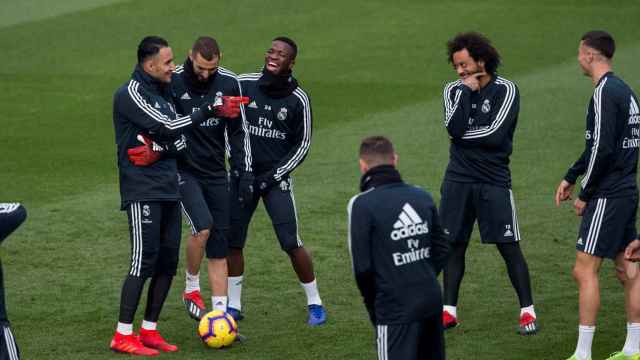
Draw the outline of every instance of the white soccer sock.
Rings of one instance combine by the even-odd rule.
[[[591,358],[591,351],[592,343],[594,335],[596,328],[595,326],[591,326],[579,325],[579,335],[576,349],[575,354],[578,360],[586,360]]]
[[[142,329],[149,330],[156,330],[157,326],[157,322],[153,322],[145,320],[143,320],[141,325]]]
[[[185,292],[189,293],[195,291],[200,291],[199,274],[200,273],[198,273],[194,275],[190,274],[188,270],[186,272],[186,281]]]
[[[640,323],[627,323],[627,335],[625,343],[623,349],[623,353],[628,356],[633,355],[640,352]]]
[[[443,307],[443,311],[446,311],[451,315],[456,318],[457,318],[457,307],[455,306],[448,305],[444,305]]]
[[[228,304],[227,306],[241,311],[241,295],[242,291],[243,275],[238,276],[228,276]]]
[[[520,316],[521,316],[526,312],[527,312],[535,318],[537,318],[534,308],[534,306],[533,304],[527,307],[521,308],[520,312]]]
[[[310,305],[314,304],[318,305],[322,305],[322,302],[319,293],[317,285],[315,278],[314,280],[308,283],[300,283],[304,290],[307,298],[307,304]]]
[[[227,311],[227,297],[225,296],[213,296],[211,297],[212,303],[212,309],[215,310],[221,310],[225,312]]]
[[[117,327],[117,332],[123,335],[131,335],[133,332],[133,324],[130,324],[118,322]]]

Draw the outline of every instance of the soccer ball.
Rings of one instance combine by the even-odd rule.
[[[234,341],[237,335],[238,331],[237,323],[232,316],[225,312],[220,310],[215,310],[204,315],[200,321],[197,331],[198,335],[207,346],[214,348],[220,348],[230,346]]]

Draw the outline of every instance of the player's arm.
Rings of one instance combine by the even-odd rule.
[[[581,183],[582,189],[579,195],[579,199],[587,203],[594,194],[601,179],[605,176],[607,171],[612,164],[611,158],[613,157],[616,146],[616,132],[615,128],[617,111],[614,95],[607,92],[606,81],[596,88],[593,99],[595,110],[592,139],[592,145],[587,147],[585,156],[586,166],[586,171]]]
[[[291,134],[292,140],[294,144],[288,154],[284,156],[272,170],[259,176],[256,180],[259,187],[263,188],[267,188],[278,182],[284,177],[290,173],[303,162],[307,155],[311,144],[312,128],[312,114],[310,101],[306,93],[301,90],[297,89],[293,92],[299,101],[299,106],[295,112],[291,123],[296,125]]]
[[[500,87],[499,91],[496,95],[494,102],[490,110],[491,114],[491,120],[489,125],[476,129],[471,130],[469,129],[465,131],[464,135],[457,141],[466,146],[498,147],[502,145],[507,134],[513,127],[513,123],[517,120],[519,109],[519,95],[518,90],[514,83],[505,80],[500,82]]]
[[[456,139],[462,137],[468,128],[468,124],[471,110],[471,96],[472,90],[467,86],[458,81],[446,85],[443,92],[444,104],[444,119],[445,126],[451,138]]]
[[[430,232],[431,236],[431,264],[436,275],[437,276],[446,264],[450,250],[450,245],[448,237],[445,233],[441,225],[437,209],[433,204],[432,209],[431,228]]]
[[[155,141],[163,141],[167,139],[176,139],[183,133],[194,125],[198,125],[206,120],[215,114],[215,108],[213,104],[206,103],[197,111],[190,115],[180,117],[173,119],[154,108],[146,99],[136,84],[131,82],[126,90],[116,94],[114,106],[116,111],[122,116],[144,131]]]
[[[226,126],[228,137],[228,150],[234,169],[235,169],[241,172],[252,172],[252,163],[250,139],[244,104],[240,103],[240,111],[237,117],[226,119]],[[234,78],[234,86],[231,91],[234,96],[242,97],[242,91],[239,82]]]
[[[370,316],[371,321],[375,324],[375,311],[374,307],[375,293],[375,277],[372,258],[371,240],[371,217],[363,206],[358,201],[358,196],[354,196],[350,201],[348,207],[348,244],[351,257],[353,270],[356,282]]]

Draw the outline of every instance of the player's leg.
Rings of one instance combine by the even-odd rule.
[[[166,352],[173,352],[178,350],[177,346],[167,343],[158,332],[157,323],[165,301],[170,290],[173,278],[176,274],[179,257],[179,251],[181,231],[181,205],[177,202],[161,202],[159,206],[159,211],[161,211],[160,226],[160,244],[158,256],[147,294],[147,303],[140,333],[140,339],[145,346],[157,349]]]
[[[443,360],[446,358],[445,353],[445,345],[443,325],[439,313],[438,315],[427,318],[421,323],[421,329],[420,338],[418,346],[418,359],[423,360]]]
[[[10,327],[8,322],[2,322],[0,325],[0,360],[20,360],[20,351]]]
[[[230,223],[229,214],[230,207],[229,198],[229,189],[226,176],[214,181],[210,181],[206,184],[205,197],[207,203],[213,220],[212,233],[206,245],[207,266],[211,291],[212,309],[217,310],[227,311],[227,298],[228,274],[227,257],[229,253],[229,245],[228,240]]]
[[[227,257],[228,275],[228,301],[227,312],[233,316],[235,320],[240,320],[244,318],[241,301],[242,289],[244,278],[244,262],[243,249],[246,242],[248,229],[251,218],[256,208],[260,198],[259,193],[255,192],[253,198],[241,205],[238,201],[237,180],[232,176],[230,186],[230,228],[228,242],[229,240],[229,253]]]
[[[153,356],[159,354],[157,350],[145,347],[133,332],[133,322],[146,279],[152,275],[158,255],[160,243],[160,208],[158,203],[134,202],[127,206],[131,244],[131,253],[130,268],[122,287],[120,301],[119,317],[116,331],[110,345],[111,349],[118,352],[123,352],[146,356]]]
[[[452,248],[446,265],[443,270],[443,311],[442,318],[444,329],[458,326],[457,307],[459,290],[465,271],[465,256],[476,215],[473,203],[473,184],[444,181],[441,187],[440,217],[444,231],[449,235],[449,239]]]
[[[538,330],[537,325],[528,266],[519,244],[521,238],[514,198],[511,189],[484,184],[481,188],[478,204],[478,222],[482,243],[495,243],[505,262],[510,280],[519,300],[520,304],[518,334],[527,335],[535,334]]]
[[[185,216],[191,227],[191,234],[187,240],[186,253],[185,289],[182,296],[185,307],[189,316],[198,321],[204,314],[206,307],[201,295],[199,277],[200,269],[200,265],[204,256],[205,248],[207,241],[210,236],[210,229],[212,225],[212,217],[206,202],[202,183],[194,176],[186,172],[181,172],[180,191],[182,198],[182,209]]]
[[[301,285],[305,292],[307,299],[307,304],[309,313],[308,324],[314,326],[323,324],[326,320],[326,313],[320,297],[315,276],[311,257],[304,247],[298,232],[298,222],[297,213],[293,191],[293,178],[283,179],[279,185],[269,189],[264,198],[265,207],[270,217],[282,250],[288,254],[293,268],[297,275]]]
[[[422,333],[422,323],[418,322],[403,324],[376,325],[376,336],[378,360],[421,360],[430,358],[419,357],[419,345]]]
[[[625,211],[628,218],[625,228],[624,233],[621,237],[621,242],[617,245],[611,244],[613,248],[617,248],[617,253],[615,257],[616,274],[624,288],[625,300],[625,309],[627,321],[626,325],[627,331],[625,342],[622,350],[612,355],[609,359],[614,360],[640,359],[640,275],[638,275],[638,264],[624,260],[624,250],[630,242],[634,240],[637,234],[635,225],[636,221],[637,199],[632,197],[625,199],[619,199],[615,201],[618,212],[617,219],[622,219]],[[620,221],[619,225],[625,224]]]

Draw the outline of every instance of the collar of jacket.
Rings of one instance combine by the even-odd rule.
[[[143,70],[143,69],[138,63],[134,70],[132,75],[132,79],[136,80],[142,84],[144,88],[161,95],[166,97],[169,88],[168,84],[166,84],[154,78]]]
[[[263,68],[261,76],[258,81],[258,86],[260,90],[270,97],[275,98],[282,98],[290,95],[298,86],[297,80],[293,77],[291,71],[285,74],[277,75],[270,72]]]
[[[360,183],[360,190],[363,192],[372,188],[380,186],[394,183],[398,183],[402,182],[401,176],[397,169],[392,165],[379,165],[368,170],[362,177]]]
[[[193,63],[188,56],[183,65],[183,71],[185,84],[190,92],[200,95],[206,95],[210,90],[214,80],[218,73],[217,68],[214,73],[210,75],[207,81],[203,82],[198,80],[197,76],[193,70]]]

